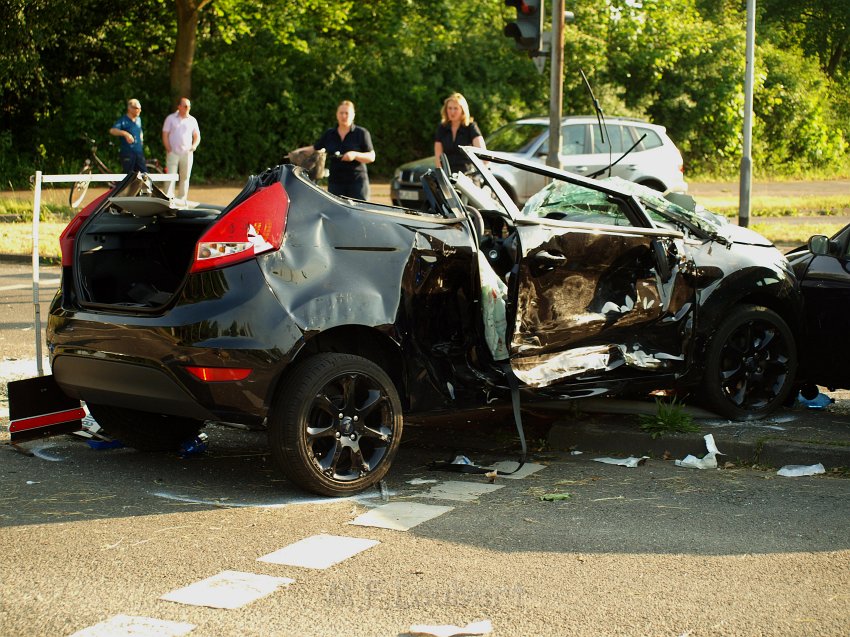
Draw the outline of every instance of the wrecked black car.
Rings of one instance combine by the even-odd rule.
[[[479,408],[518,397],[524,402],[677,389],[726,417],[744,419],[763,417],[786,400],[797,364],[795,338],[800,326],[798,286],[786,260],[765,238],[697,209],[685,198],[676,203],[656,192],[622,180],[596,181],[496,153],[467,148],[478,178],[432,170],[422,178],[430,208],[418,211],[337,197],[318,188],[301,168],[283,164],[252,178],[228,207],[177,205],[141,175],[129,177],[75,218],[62,236],[62,283],[49,311],[48,338],[53,378],[66,395],[83,401],[105,432],[138,449],[173,449],[211,421],[267,431],[273,459],[290,481],[319,494],[342,495],[363,490],[386,475],[402,435],[403,417]],[[484,163],[503,163],[543,175],[550,183],[519,210]]]
[[[816,235],[810,238],[807,244],[789,252],[787,256],[800,282],[805,308],[805,330],[800,344],[801,360],[797,378],[805,398],[814,398],[818,393],[818,384],[831,389],[850,389],[850,374],[846,363],[850,358],[850,341],[847,337],[847,321],[850,314],[850,224],[831,237]]]

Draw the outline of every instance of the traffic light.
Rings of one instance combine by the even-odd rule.
[[[529,51],[532,56],[538,53],[542,48],[543,17],[544,9],[544,0],[504,0],[506,6],[516,7],[517,13],[516,20],[507,24],[504,28],[503,32],[505,36],[514,38],[516,42],[516,48],[520,50]]]

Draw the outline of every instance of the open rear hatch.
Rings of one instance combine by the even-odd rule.
[[[190,268],[196,243],[203,233],[223,213],[221,206],[201,205],[190,207],[177,205],[158,190],[127,197],[125,188],[121,194],[109,197],[84,225],[77,236],[74,275],[77,298],[82,306],[111,306],[137,310],[155,309],[166,305],[177,293]]]

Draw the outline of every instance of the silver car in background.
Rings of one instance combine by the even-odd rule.
[[[560,160],[563,169],[585,176],[609,176],[608,165],[617,162],[610,170],[610,176],[619,177],[661,191],[687,192],[688,186],[684,179],[682,155],[662,126],[631,118],[613,117],[605,119],[605,129],[601,128],[595,116],[569,116],[562,119]],[[549,118],[533,117],[514,121],[498,129],[486,139],[487,149],[545,164],[549,150]],[[420,208],[424,201],[420,181],[421,175],[429,168],[434,166],[434,157],[405,164],[397,169],[391,185],[391,197],[394,204],[412,208]],[[543,177],[527,171],[516,171],[510,165],[491,165],[491,170],[517,204],[522,204],[545,185]]]

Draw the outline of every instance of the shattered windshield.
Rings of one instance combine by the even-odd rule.
[[[617,177],[602,179],[602,183],[609,184],[636,197],[644,207],[648,215],[654,223],[664,227],[674,227],[680,231],[682,223],[689,224],[711,235],[717,234],[728,222],[725,217],[711,212],[701,207],[690,209],[671,201],[658,191]],[[693,203],[692,199],[684,195],[683,197]]]
[[[553,181],[530,198],[522,209],[521,214],[526,217],[548,218],[573,222],[623,226],[632,225],[623,207],[623,202],[603,192],[581,185],[563,181]]]

